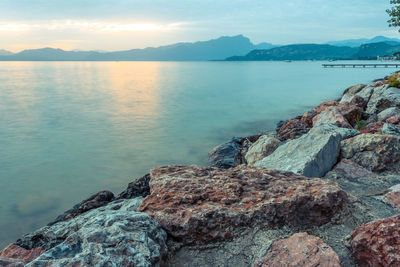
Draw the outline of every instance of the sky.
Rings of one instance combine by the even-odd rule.
[[[180,42],[189,42],[212,39],[222,36],[245,35],[254,43],[267,42],[275,44],[308,43],[322,43],[330,41],[358,38],[371,38],[378,35],[400,38],[400,34],[396,29],[387,27],[388,14],[384,11],[391,6],[388,0],[141,0],[0,0],[0,48],[16,52],[26,49],[48,47],[61,48],[67,50],[84,50],[113,51],[164,45]]]

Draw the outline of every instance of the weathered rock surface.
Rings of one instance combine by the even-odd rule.
[[[240,143],[240,147],[237,152],[234,159],[234,166],[237,166],[241,164],[247,164],[246,158],[245,157],[249,148],[253,145],[252,144],[258,140],[262,134],[258,134],[250,136],[241,139]]]
[[[347,139],[341,142],[341,157],[344,158],[349,159],[367,169],[375,172],[392,171],[400,171],[400,137],[392,135],[374,134],[363,134]]]
[[[295,173],[310,177],[322,177],[337,163],[337,159],[339,155],[339,145],[342,138],[340,129],[336,132],[331,129],[338,129],[338,127],[326,130],[326,124],[312,128],[308,134],[294,140],[290,140],[276,149],[273,153],[262,160],[255,163],[254,166],[285,171],[291,171]],[[324,134],[320,133],[327,132]]]
[[[209,164],[210,166],[214,166],[220,168],[229,168],[234,167],[234,162],[235,156],[240,148],[241,146],[241,138],[233,138],[228,142],[215,147],[209,153]]]
[[[344,93],[340,102],[340,103],[351,102],[357,102],[360,100],[355,100],[360,97],[365,101],[363,101],[365,105],[365,106],[362,106],[365,108],[375,88],[375,86],[368,85],[366,86],[361,85],[357,85],[353,87],[354,89],[347,90]]]
[[[92,266],[159,266],[166,252],[166,234],[157,223],[147,214],[136,211],[143,198],[132,199],[115,201],[105,206],[87,212],[67,221],[61,221],[51,226],[47,226],[25,236],[15,244],[29,249],[40,246],[47,251],[29,264],[29,266],[84,266],[88,264]]]
[[[114,195],[112,192],[108,191],[102,191],[93,195],[87,199],[77,204],[71,209],[67,211],[63,214],[59,216],[53,221],[48,224],[51,225],[61,221],[66,221],[92,209],[94,209],[105,205],[112,201],[114,199]]]
[[[391,117],[395,116],[400,114],[400,109],[396,107],[392,107],[384,110],[379,113],[378,114],[378,120],[381,121],[385,121]]]
[[[342,175],[351,180],[356,180],[359,178],[368,176],[373,175],[373,173],[365,168],[347,159],[343,159],[332,169],[335,171],[342,172]]]
[[[400,184],[396,184],[398,185],[392,186],[393,187],[389,188],[389,192],[383,196],[383,200],[385,201],[394,207],[398,209],[400,209]]]
[[[0,256],[0,266],[3,267],[23,267],[25,266],[25,262],[21,260],[17,259],[9,258],[1,258]]]
[[[281,141],[274,136],[272,135],[263,135],[254,143],[249,147],[245,156],[246,162],[250,165],[254,165],[254,163],[260,160],[273,153],[276,149],[281,143]]]
[[[317,126],[318,127],[314,127],[310,130],[309,134],[319,135],[323,135],[328,134],[332,135],[338,134],[343,139],[351,138],[360,134],[360,132],[354,129],[342,128],[339,127],[329,123],[324,123]]]
[[[344,102],[335,106],[330,106],[326,108],[321,112],[313,118],[313,126],[316,126],[322,123],[330,123],[340,127],[347,128],[352,128],[352,124],[354,124],[357,119],[361,118],[363,110],[360,107],[353,103],[348,102]]]
[[[400,266],[400,215],[380,220],[358,227],[351,235],[351,246],[353,253],[361,267],[366,266]]]
[[[391,135],[400,136],[400,127],[396,127],[395,125],[387,123],[385,123],[382,128],[382,133],[385,134]]]
[[[150,176],[151,175],[147,174],[133,182],[129,183],[127,189],[120,193],[118,197],[120,199],[129,199],[139,197],[145,197],[150,194],[150,189],[149,184]]]
[[[373,122],[368,124],[365,128],[359,131],[364,134],[369,133],[373,134],[374,133],[381,133],[384,123],[380,121],[376,121],[378,122]]]
[[[393,124],[397,125],[395,124],[400,124],[400,115],[397,115],[393,116],[387,119],[386,122],[389,123]]]
[[[32,261],[42,254],[44,251],[41,247],[35,248],[28,250],[16,245],[12,244],[0,251],[0,258],[10,258],[20,260],[24,262],[24,263],[28,263]]]
[[[341,267],[339,257],[334,250],[321,239],[303,232],[295,234],[288,238],[274,241],[271,247],[271,251],[266,258],[254,264],[254,267],[280,267],[284,266],[291,267],[305,266],[310,267],[316,267],[320,266],[329,267]]]
[[[295,139],[305,134],[309,131],[308,125],[305,123],[300,119],[292,119],[285,122],[280,129],[277,130],[278,136],[281,140]]]
[[[384,110],[391,107],[400,107],[400,89],[392,87],[388,87],[388,85],[383,85],[385,86],[377,87],[375,88],[371,97],[367,105],[366,112],[369,114],[375,114],[379,113]]]
[[[244,227],[274,227],[286,225],[300,227],[318,226],[328,222],[336,214],[340,212],[342,208],[347,202],[347,195],[336,184],[320,179],[311,179],[291,173],[241,165],[232,169],[224,170],[211,167],[185,166],[167,166],[152,169],[150,183],[151,193],[142,203],[139,210],[149,214],[162,225],[173,238],[185,244],[199,244],[212,241],[224,240],[232,238],[232,232],[235,228]]]
[[[355,95],[358,93],[368,85],[362,84],[358,84],[353,86],[352,86],[346,89],[345,90],[341,99],[340,103],[346,102],[350,102],[354,95]]]

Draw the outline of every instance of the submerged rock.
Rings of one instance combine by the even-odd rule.
[[[59,222],[51,226],[44,227],[31,234],[25,236],[15,243],[28,249],[40,246],[47,251],[30,263],[30,266],[83,266],[87,264],[95,266],[159,266],[166,253],[166,234],[156,222],[147,214],[135,211],[141,202],[142,198],[115,201],[107,205],[87,212],[78,216],[71,220]]]
[[[120,199],[129,199],[139,197],[145,197],[150,194],[150,189],[149,184],[150,176],[151,175],[147,174],[133,182],[129,183],[127,189],[120,193],[118,197]]]
[[[337,159],[339,155],[339,145],[342,138],[343,131],[334,126],[327,126],[324,124],[315,127],[307,134],[297,139],[289,141],[277,148],[273,153],[262,160],[255,163],[254,166],[285,171],[291,171],[295,173],[310,177],[322,177],[337,163]]]
[[[186,166],[166,166],[152,169],[150,183],[151,193],[142,203],[139,210],[150,214],[176,240],[185,244],[198,244],[232,238],[234,229],[241,227],[277,227],[286,225],[300,227],[318,226],[329,222],[331,218],[341,211],[342,207],[347,201],[347,195],[334,183],[319,179],[311,179],[292,173],[240,165],[234,168],[226,170],[210,167]]]
[[[351,246],[353,253],[361,267],[366,266],[400,266],[400,215],[380,220],[358,227],[351,235]]]
[[[226,143],[220,145],[212,149],[209,153],[209,162],[210,166],[212,166],[220,168],[229,168],[234,167],[234,162],[235,156],[240,148],[241,148],[241,138],[232,138],[232,140]]]
[[[112,201],[114,199],[114,195],[112,192],[108,191],[102,191],[93,195],[87,199],[81,202],[76,205],[71,209],[67,211],[63,214],[59,216],[53,221],[48,224],[48,225],[52,225],[56,223],[61,221],[65,221],[75,217],[83,213],[88,211],[105,205]]]
[[[349,159],[367,169],[375,172],[392,171],[400,171],[400,137],[392,135],[374,134],[361,134],[341,142],[341,157],[344,158]]]
[[[326,267],[341,267],[340,259],[336,252],[321,239],[319,237],[313,236],[304,232],[295,234],[288,238],[274,241],[271,247],[271,250],[266,258],[254,264],[253,267],[283,267],[281,266],[294,267],[302,266],[313,267],[321,266]]]
[[[245,157],[247,164],[252,165],[256,162],[264,158],[274,152],[277,147],[281,144],[281,141],[274,136],[270,135],[263,135],[254,143],[249,147],[245,156]]]

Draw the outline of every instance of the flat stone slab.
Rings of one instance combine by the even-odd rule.
[[[251,227],[255,226],[270,227],[290,226],[303,227],[317,226],[327,223],[336,214],[340,212],[342,207],[348,200],[347,195],[337,184],[321,179],[312,179],[292,173],[241,165],[231,169],[224,170],[213,167],[185,166],[168,166],[151,169],[150,188],[151,194],[144,200],[138,210],[150,214],[175,239],[185,244],[202,243],[213,241],[230,239],[232,235],[232,230],[239,227]]]

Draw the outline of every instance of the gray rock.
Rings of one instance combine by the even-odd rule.
[[[295,173],[310,177],[322,177],[336,164],[339,153],[339,145],[342,138],[341,131],[335,131],[336,128],[324,125],[320,125],[315,127],[307,134],[295,140],[291,140],[277,148],[272,154],[260,161],[256,162],[254,166],[287,171],[291,171]]]
[[[392,87],[388,87],[388,85],[383,85],[383,86],[375,88],[371,97],[367,105],[366,113],[370,114],[376,114],[390,107],[400,107],[400,89]]]
[[[254,163],[260,160],[273,153],[276,149],[281,143],[281,141],[274,136],[272,135],[263,135],[254,143],[250,146],[245,156],[246,162],[250,165],[254,165]]]
[[[360,132],[356,130],[352,129],[338,127],[338,126],[328,123],[325,123],[318,125],[318,127],[313,127],[309,132],[309,134],[339,134],[343,140],[344,139],[345,139],[353,137],[360,134]]]
[[[25,262],[19,259],[9,258],[4,258],[0,257],[0,266],[3,267],[23,267],[25,266]]]
[[[209,153],[209,164],[210,166],[214,166],[220,168],[229,168],[234,167],[234,164],[235,156],[238,152],[238,151],[241,147],[241,138],[232,138],[232,140],[228,142],[215,147]]]
[[[378,120],[381,121],[387,121],[385,120],[393,116],[400,114],[400,109],[396,107],[391,107],[381,111],[378,115]]]
[[[345,90],[341,99],[340,103],[349,102],[351,102],[352,98],[364,88],[368,85],[362,84],[358,84],[353,86],[352,86],[348,88]]]
[[[79,266],[83,265],[98,266],[160,266],[167,251],[166,244],[166,234],[159,224],[152,219],[148,214],[142,213],[136,211],[143,198],[119,200],[107,205],[87,212],[67,221],[59,222],[51,226],[44,227],[16,242],[24,247],[41,246],[47,251],[26,266]]]
[[[385,123],[382,129],[382,133],[385,134],[400,136],[400,128],[399,128],[392,124],[386,123]]]
[[[344,158],[349,159],[367,169],[375,172],[394,171],[400,171],[400,138],[399,136],[383,134],[363,134],[341,141],[341,157]]]

